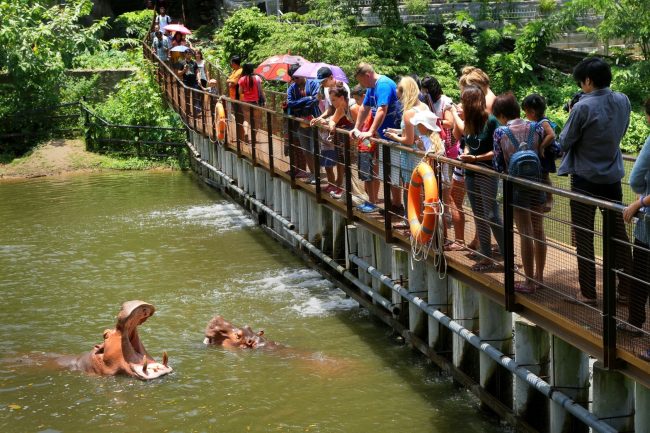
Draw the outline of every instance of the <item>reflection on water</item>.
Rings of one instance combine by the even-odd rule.
[[[33,180],[0,185],[0,289],[3,299],[0,314],[0,431],[101,432],[165,431],[274,432],[487,432],[500,429],[476,411],[476,402],[439,375],[423,358],[392,342],[389,330],[375,323],[357,304],[261,232],[244,212],[185,173],[129,173]],[[99,378],[48,367],[49,354],[78,354],[100,342],[103,330],[112,327],[121,302],[138,298],[156,305],[157,313],[140,327],[140,335],[149,353],[158,360],[166,349],[175,373],[160,380],[146,383],[127,378]],[[255,351],[230,351],[201,345],[206,321],[218,313],[235,323],[265,329],[267,337],[288,346],[274,353]]]

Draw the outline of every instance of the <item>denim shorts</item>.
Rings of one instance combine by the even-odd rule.
[[[358,159],[359,179],[364,182],[368,182],[373,180],[373,169],[376,165],[376,161],[374,157],[374,152],[359,152],[358,155]]]
[[[312,138],[311,128],[304,128],[298,127],[297,132],[298,140],[302,149],[309,153],[313,155],[314,150],[314,146]]]
[[[334,148],[330,150],[321,150],[321,154],[320,163],[321,167],[326,168],[332,167],[336,166],[337,160],[337,152]]]

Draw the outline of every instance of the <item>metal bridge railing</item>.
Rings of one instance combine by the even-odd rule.
[[[644,357],[650,346],[650,325],[647,321],[639,328],[618,329],[618,325],[630,325],[628,318],[647,314],[647,306],[628,302],[649,286],[648,274],[632,267],[633,257],[640,258],[649,251],[631,242],[632,225],[623,224],[621,215],[625,206],[563,189],[508,176],[483,167],[467,164],[441,156],[427,159],[439,175],[442,200],[446,209],[444,235],[448,245],[456,245],[444,254],[452,267],[492,291],[510,311],[535,310],[554,323],[565,325],[595,348],[591,354],[602,359],[608,367],[616,367],[621,360],[633,364],[641,371],[649,371]],[[374,139],[383,158],[369,173],[359,173],[359,152],[344,129],[332,133],[320,127],[308,127],[306,120],[286,115],[276,110],[249,104],[186,87],[166,63],[161,62],[145,44],[143,53],[155,66],[156,78],[166,98],[189,127],[217,143],[217,126],[216,103],[223,102],[227,113],[227,128],[223,146],[255,165],[265,167],[271,174],[288,180],[293,188],[300,188],[312,194],[318,202],[342,210],[350,221],[358,221],[390,241],[410,245],[408,224],[401,206],[413,164],[423,159],[423,153],[386,141]],[[530,194],[539,192],[554,196],[551,211],[518,205],[513,199],[513,190],[525,188]],[[378,211],[365,213],[357,206],[369,198],[361,174],[378,184]],[[465,183],[455,182],[442,172],[457,168],[465,170]],[[468,248],[477,233],[490,244],[488,248]],[[575,299],[582,285],[582,295],[595,296],[595,301],[582,302]],[[535,288],[525,293],[519,291],[526,283]]]

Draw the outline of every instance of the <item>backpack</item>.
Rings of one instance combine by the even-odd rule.
[[[552,160],[554,160],[562,156],[563,153],[559,142],[559,138],[561,130],[556,123],[545,117],[540,120],[539,124],[547,121],[555,133],[555,140],[545,149],[543,157]]]
[[[536,151],[532,150],[535,128],[535,124],[531,123],[529,133],[526,142],[520,142],[517,148],[510,158],[508,166],[508,171],[509,175],[519,177],[533,181],[541,182],[542,178],[542,168],[540,159]],[[514,147],[518,141],[510,129],[506,126],[504,129]]]

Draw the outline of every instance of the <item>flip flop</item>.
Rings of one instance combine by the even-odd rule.
[[[465,245],[460,243],[454,242],[453,241],[448,243],[444,246],[444,250],[447,251],[464,251],[467,249]]]
[[[514,288],[515,292],[525,294],[532,294],[536,292],[536,288],[528,286],[525,282],[515,282],[515,286]]]
[[[481,273],[485,273],[496,272],[502,270],[503,268],[499,263],[495,263],[492,262],[488,263],[477,263],[471,267],[471,270],[475,272]]]

